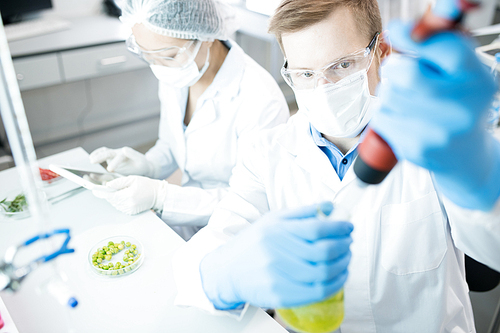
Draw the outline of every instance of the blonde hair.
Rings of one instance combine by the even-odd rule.
[[[345,7],[349,9],[353,14],[357,27],[369,42],[377,32],[382,32],[382,22],[379,8],[377,0],[283,0],[276,10],[270,21],[268,32],[274,34],[282,50],[284,51],[282,43],[282,34],[296,32],[320,22],[327,18],[336,8]]]

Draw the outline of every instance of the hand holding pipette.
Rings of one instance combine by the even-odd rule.
[[[408,57],[397,55],[390,57],[382,69],[382,76],[388,81],[381,85],[378,92],[381,102],[380,110],[375,114],[364,142],[359,147],[360,156],[354,166],[355,171],[362,180],[369,183],[375,173],[377,180],[371,183],[379,183],[396,163],[396,158],[408,160],[433,172],[439,189],[453,202],[466,208],[490,210],[500,195],[500,185],[496,181],[500,167],[500,149],[497,142],[484,130],[485,113],[495,90],[495,85],[487,70],[476,57],[472,41],[466,35],[456,32],[439,32],[435,30],[450,30],[459,23],[465,10],[470,8],[458,1],[446,0],[438,2],[434,10],[430,12],[415,26],[395,22],[389,28],[394,48],[403,53],[409,52],[417,57]],[[380,146],[374,148],[374,141]],[[422,28],[423,23],[430,27]],[[391,154],[391,147],[395,154]]]

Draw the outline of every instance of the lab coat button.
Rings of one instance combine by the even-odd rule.
[[[346,158],[345,157],[342,161],[342,162],[345,166],[348,162]]]

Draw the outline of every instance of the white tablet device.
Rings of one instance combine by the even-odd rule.
[[[90,190],[115,191],[115,190],[105,186],[106,182],[107,182],[123,176],[115,173],[101,172],[97,172],[85,170],[78,169],[64,166],[51,164],[49,167],[50,170],[57,173],[62,176]]]

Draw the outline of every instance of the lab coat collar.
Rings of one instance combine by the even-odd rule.
[[[239,45],[238,45],[232,40],[223,41],[230,49],[221,67],[217,73],[212,83],[202,95],[201,99],[205,100],[213,98],[216,94],[225,94],[231,96],[235,96],[238,94],[240,87],[240,83],[243,77],[245,65],[244,64],[246,55]]]
[[[306,171],[320,178],[320,180],[336,192],[356,178],[352,168],[352,164],[347,172],[342,182],[326,155],[320,149],[314,142],[310,129],[310,124],[304,114],[299,110],[297,114],[291,117],[285,129],[277,139],[278,143],[291,154],[295,156],[295,162]]]
[[[211,84],[201,96],[197,103],[197,110],[204,110],[198,114],[195,112],[191,121],[185,132],[186,135],[215,121],[219,115],[218,112],[225,112],[222,110],[218,110],[215,101],[216,97],[223,94],[227,97],[223,98],[229,100],[239,94],[240,83],[243,77],[244,71],[245,53],[233,40],[229,40],[224,43],[231,47],[222,65]]]

